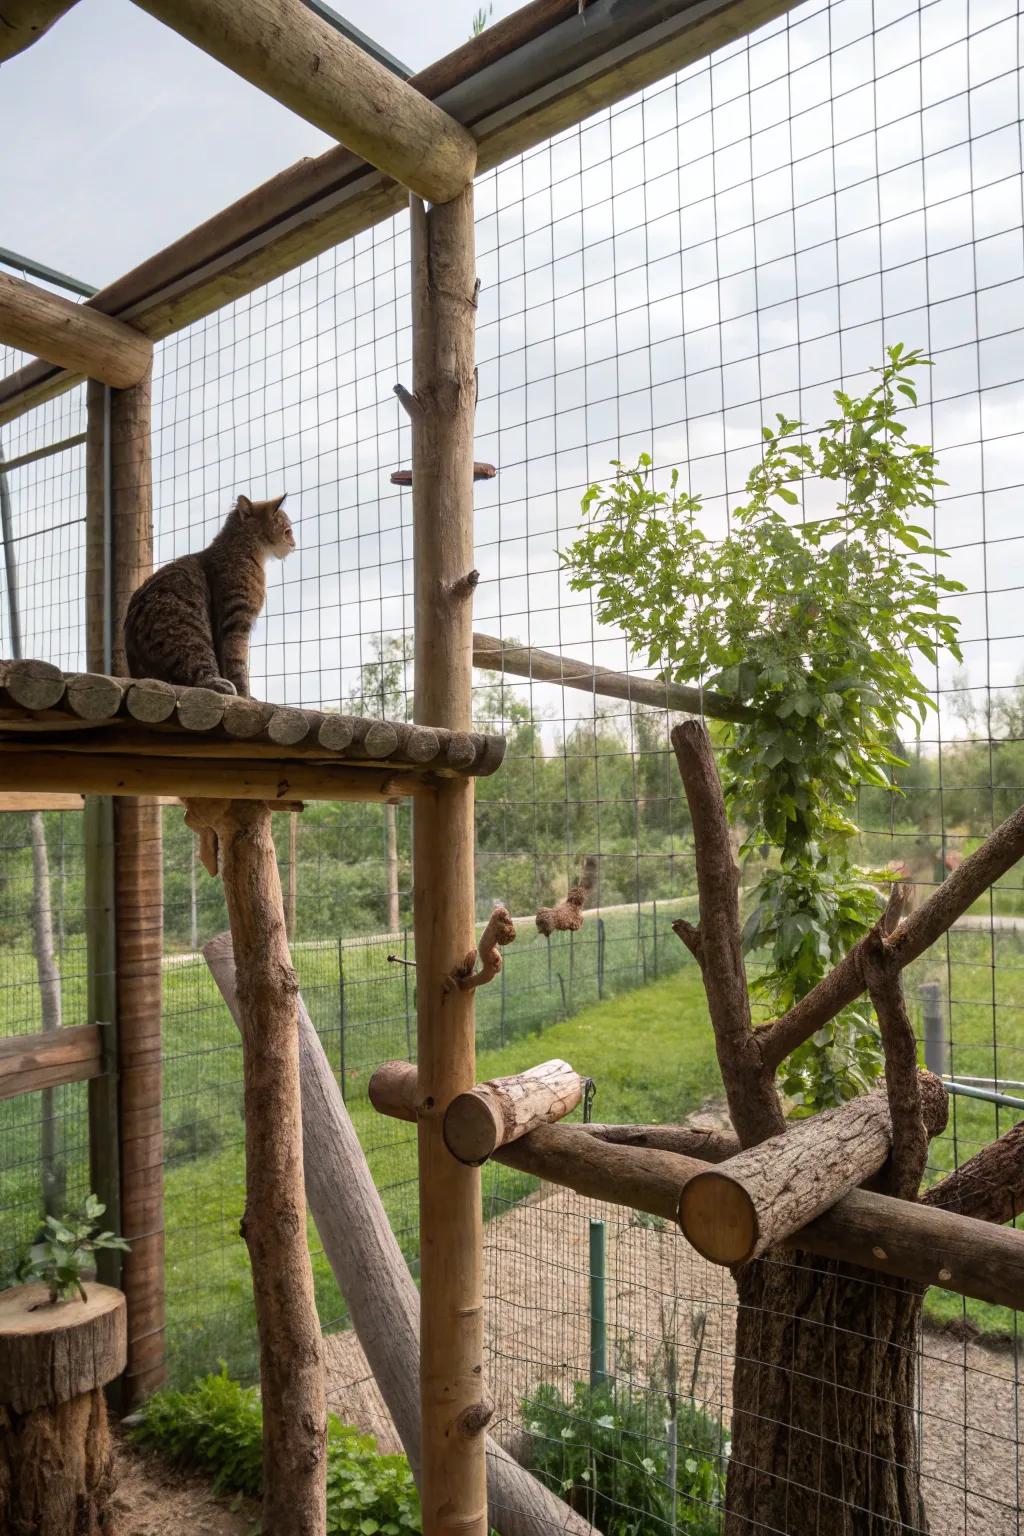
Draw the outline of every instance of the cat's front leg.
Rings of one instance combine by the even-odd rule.
[[[221,659],[223,675],[234,684],[237,694],[244,697],[250,696],[248,659],[250,630],[248,624],[243,628],[235,626],[221,634]]]

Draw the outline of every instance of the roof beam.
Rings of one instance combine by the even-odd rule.
[[[4,0],[0,12],[0,62],[6,61],[30,46],[40,38],[75,4],[77,0]]]
[[[87,306],[76,303],[6,273],[0,272],[0,342],[37,355],[46,361],[83,374],[116,388],[126,388],[138,383],[150,367],[153,343],[133,327]]]
[[[791,8],[795,0],[630,0],[591,0],[581,15],[578,0],[534,0],[408,82],[473,131],[478,143],[478,170],[489,168],[745,34]],[[157,341],[249,293],[313,257],[402,210],[408,202],[403,189],[340,146],[288,168],[101,291],[89,305],[127,319]],[[81,376],[35,362],[0,380],[0,425],[79,384]]]
[[[447,203],[471,183],[477,162],[474,138],[464,127],[407,84],[299,0],[250,0],[243,6],[236,0],[135,0],[140,7],[254,85],[423,198],[434,203]]]

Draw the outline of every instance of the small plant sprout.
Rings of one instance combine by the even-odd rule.
[[[77,1292],[82,1301],[86,1300],[83,1276],[96,1252],[110,1250],[128,1251],[129,1244],[109,1230],[98,1231],[99,1219],[107,1209],[94,1194],[89,1194],[80,1211],[67,1213],[61,1218],[46,1216],[43,1237],[32,1246],[18,1268],[17,1277],[21,1283],[43,1281],[48,1287],[50,1304],[69,1299]]]

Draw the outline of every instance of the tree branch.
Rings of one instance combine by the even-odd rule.
[[[670,734],[693,823],[700,920],[697,932],[689,928],[681,937],[699,956],[720,1067],[732,1122],[743,1148],[752,1146],[784,1130],[784,1117],[771,1072],[765,1068],[752,1025],[746,975],[743,965],[738,900],[738,874],[734,861],[722,789],[710,740],[703,724],[692,719],[676,726]]]
[[[957,1170],[946,1177],[921,1196],[921,1204],[997,1224],[1007,1223],[1024,1213],[1024,1120],[992,1143],[983,1148]]]
[[[1003,822],[969,858],[955,870],[918,910],[901,921],[888,940],[888,947],[897,957],[901,968],[912,962],[940,938],[993,884],[1024,856],[1024,806]],[[789,1054],[864,992],[863,955],[867,940],[862,941],[819,983],[782,1017],[758,1030],[755,1036],[765,1062],[774,1071]]]
[[[905,1005],[899,961],[887,947],[879,924],[867,937],[863,963],[868,992],[878,1018],[885,1060],[885,1083],[890,1113],[892,1141],[890,1159],[882,1177],[881,1192],[907,1200],[916,1199],[927,1160],[929,1138],[923,1118],[915,1036]]]

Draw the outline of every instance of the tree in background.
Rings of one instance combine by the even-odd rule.
[[[359,684],[350,691],[349,708],[357,715],[373,715],[396,722],[409,719],[410,699],[407,672],[410,659],[403,634],[370,637],[375,659],[362,665]],[[388,932],[395,933],[401,928],[399,858],[397,808],[389,802],[384,808]]]
[[[900,760],[891,746],[909,714],[922,721],[933,702],[915,670],[915,651],[934,663],[941,645],[958,657],[956,617],[939,606],[942,595],[964,589],[938,571],[930,532],[915,520],[933,508],[938,465],[931,448],[906,441],[906,425],[896,417],[898,398],[917,405],[912,375],[929,360],[898,345],[890,348],[877,385],[858,399],[836,390],[838,412],[813,439],[798,422],[779,415],[776,428],[763,427],[763,456],[747,478],[745,503],[732,510],[729,535],[713,543],[701,528],[701,497],[681,490],[674,470],[668,492],[653,488],[649,456],[585,494],[583,530],[562,557],[573,589],[596,592],[598,619],[621,628],[633,651],[667,680],[702,684],[750,711],[750,719],[723,729],[722,769],[728,806],[745,831],[740,855],[759,872],[743,942],[767,960],[752,989],[772,1011],[783,1012],[805,995],[878,918],[880,898],[871,873],[853,863],[854,815],[861,785],[890,788]],[[784,1087],[804,1109],[834,1105],[866,1089],[882,1062],[866,1007],[848,1007],[795,1052],[784,1068]],[[809,519],[802,501],[814,482],[837,486],[835,510]]]

